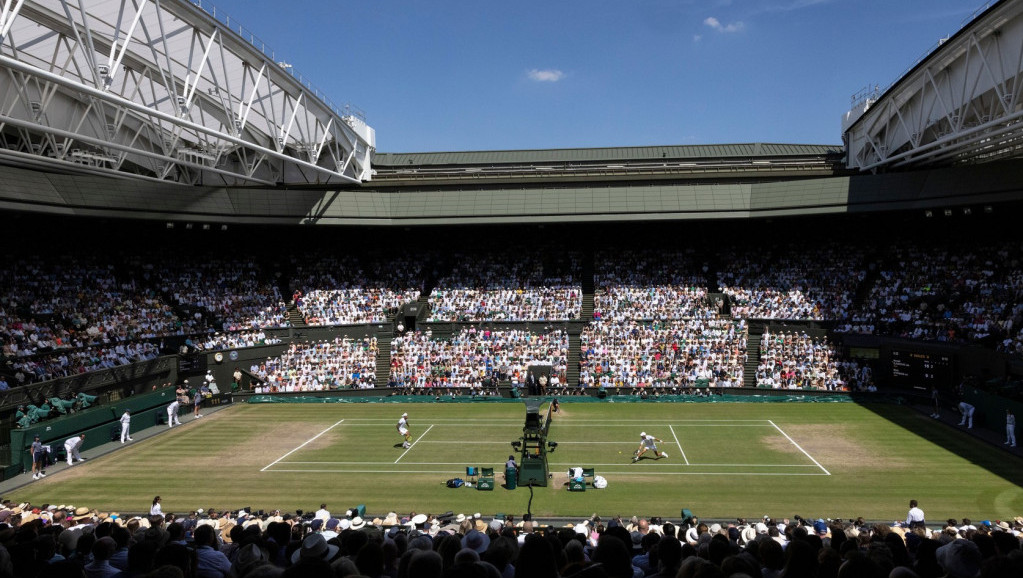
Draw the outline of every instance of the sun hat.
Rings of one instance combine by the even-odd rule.
[[[230,521],[221,531],[221,539],[226,543],[232,543],[232,539],[230,535],[231,530],[237,525],[231,522]]]
[[[685,538],[688,543],[693,544],[697,543],[699,538],[697,529],[694,527],[688,529],[686,533]]]
[[[741,538],[743,543],[747,543],[751,542],[755,540],[757,535],[756,529],[752,526],[746,526],[741,532]]]
[[[293,564],[304,558],[308,558],[321,559],[329,561],[335,557],[339,551],[339,547],[327,543],[322,534],[315,533],[307,536],[302,542],[301,547],[292,554],[291,560]]]
[[[949,578],[972,578],[980,571],[981,561],[981,553],[978,546],[973,541],[962,539],[957,539],[938,548],[935,552],[936,559],[945,571]]]
[[[355,530],[359,530],[365,527],[366,523],[364,519],[358,516],[357,516],[351,520],[351,529]]]
[[[461,543],[464,548],[468,548],[477,552],[478,553],[482,553],[486,551],[490,543],[490,538],[483,532],[476,530],[471,530],[462,538]]]
[[[239,548],[233,565],[235,570],[236,575],[244,575],[252,568],[262,564],[268,562],[269,558],[268,553],[262,549],[257,544],[251,543]]]

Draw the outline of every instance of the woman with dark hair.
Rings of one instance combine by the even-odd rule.
[[[515,578],[558,578],[557,564],[553,548],[549,542],[542,536],[534,534],[529,534],[519,551],[519,556],[515,571]]]
[[[161,496],[155,496],[153,500],[152,505],[150,511],[150,516],[163,516],[161,505]]]
[[[797,539],[790,541],[785,550],[785,556],[786,560],[785,565],[780,574],[783,578],[812,578],[818,576],[818,569],[817,552],[809,542]]]

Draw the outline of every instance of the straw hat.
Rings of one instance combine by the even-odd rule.
[[[236,526],[234,523],[230,522],[224,526],[221,530],[221,539],[226,543],[232,543],[232,538],[231,540],[230,534],[231,530]]]

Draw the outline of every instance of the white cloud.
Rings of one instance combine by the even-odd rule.
[[[740,21],[735,22],[724,25],[715,17],[707,17],[703,23],[705,25],[721,33],[731,33],[738,32],[744,29],[744,23]]]
[[[699,43],[702,39],[702,35],[694,35],[693,38],[693,42]]]
[[[561,71],[556,69],[547,69],[541,70],[537,69],[533,69],[528,72],[528,77],[535,82],[557,82],[563,78],[565,74]]]

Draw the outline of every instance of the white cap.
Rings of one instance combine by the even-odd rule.
[[[408,415],[407,413],[403,413],[402,416],[403,417],[407,417]]]
[[[640,436],[645,438],[647,434],[645,432],[641,432]]]

